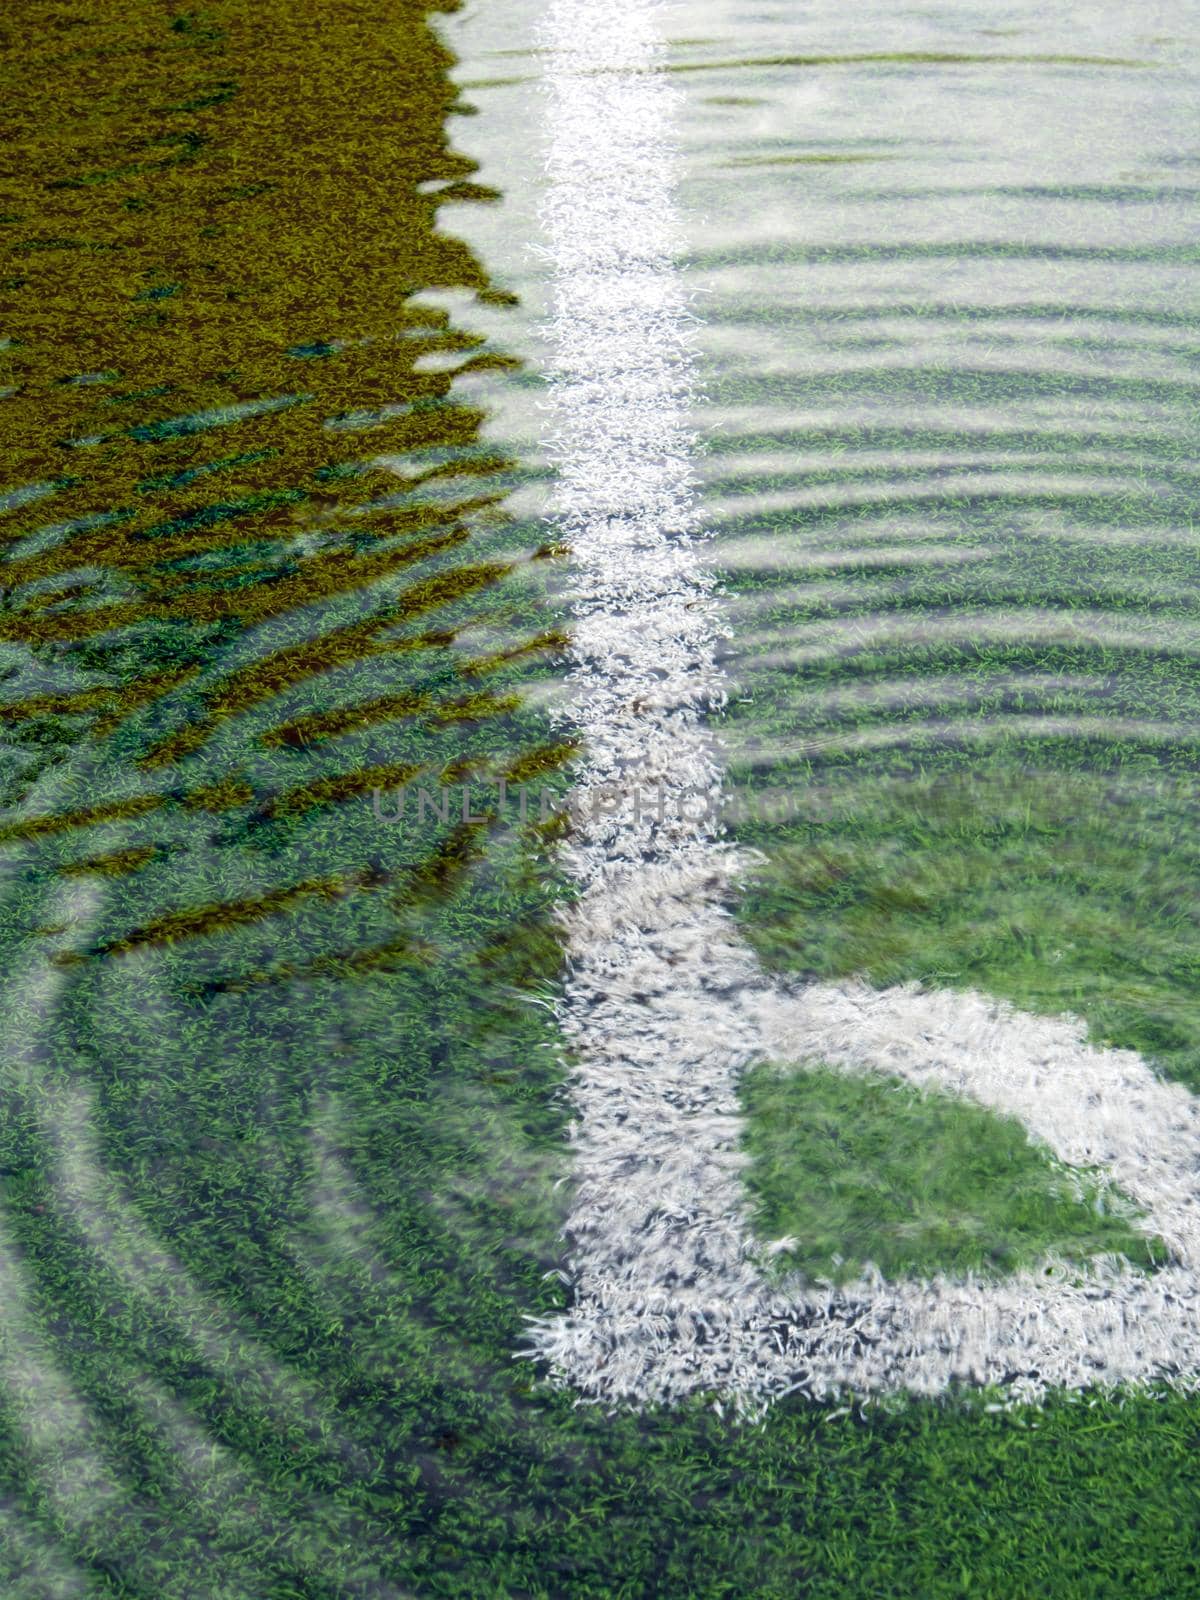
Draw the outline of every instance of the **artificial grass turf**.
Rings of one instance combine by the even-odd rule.
[[[1192,1528],[1200,1496],[1194,1453],[1200,1409],[1184,1397],[1052,1400],[1042,1413],[987,1414],[985,1394],[844,1415],[786,1400],[758,1427],[731,1425],[697,1403],[641,1417],[609,1416],[538,1388],[539,1373],[514,1359],[524,1315],[564,1304],[557,1278],[565,1153],[554,1034],[547,1011],[512,994],[551,990],[561,957],[544,913],[559,890],[517,840],[500,836],[451,893],[423,905],[418,923],[433,960],[206,991],[198,979],[264,968],[266,959],[378,944],[379,897],[312,901],[272,928],[255,923],[73,967],[49,1037],[34,1011],[21,1030],[45,1063],[35,1089],[8,1096],[5,1223],[22,1294],[6,1296],[8,1335],[55,1367],[81,1406],[81,1421],[37,1438],[38,1391],[7,1391],[4,1495],[30,1563],[57,1552],[99,1595],[191,1595],[199,1562],[214,1593],[232,1597],[353,1594],[721,1596],[1187,1595],[1198,1580]],[[354,859],[375,819],[359,803],[314,811],[288,825],[319,860]],[[139,874],[118,880],[104,917],[124,927],[164,891]],[[38,845],[46,876],[73,842],[56,834]],[[248,843],[232,828],[225,851],[244,859]],[[220,856],[200,852],[193,868],[203,878]],[[357,918],[335,938],[329,917]]]
[[[1121,495],[959,494],[938,487],[915,497],[843,505],[838,471],[826,472],[830,505],[747,511],[733,498],[721,531],[758,541],[759,567],[737,567],[727,586],[740,619],[729,657],[738,688],[720,729],[733,753],[730,808],[738,838],[766,856],[737,907],[741,929],[769,970],[828,982],[860,973],[879,986],[902,982],[979,989],[1037,1013],[1082,1015],[1095,1042],[1140,1050],[1163,1073],[1200,1089],[1197,977],[1195,674],[1189,632],[1196,606],[1184,576],[1191,546],[1174,532],[1187,524],[1185,428],[1098,437],[1113,464],[1128,450],[1166,490],[1132,479]],[[881,1472],[893,1465],[906,1481],[883,1510],[843,1458],[829,1469],[864,1515],[850,1535],[861,1564],[816,1564],[811,1593],[968,1595],[1200,1593],[1196,1557],[1182,1531],[1195,1506],[1197,1474],[1181,1457],[1139,1455],[1144,1443],[1195,1427],[1191,1398],[1096,1394],[1073,1403],[1057,1397],[1025,1420],[1030,1451],[1000,1442],[974,1408],[905,1403],[899,1419],[860,1424]],[[856,425],[839,417],[836,379],[813,386],[805,372],[802,393],[772,379],[728,384],[739,405],[761,397],[759,432],[712,441],[718,466],[744,451],[779,449],[784,477],[760,469],[727,490],[788,492],[786,451],[879,449],[970,452],[981,467],[1028,448],[1049,468],[1092,443],[1069,425],[1018,428]],[[799,1156],[812,1130],[790,1143],[777,1107],[755,1105],[766,1076],[753,1073],[742,1086],[749,1142],[777,1150],[778,1213],[759,1222],[763,1238],[791,1231],[782,1212],[790,1201],[820,1218],[818,1182]],[[893,415],[929,400],[925,374],[906,369],[867,383],[850,374],[843,397],[855,405],[886,387]],[[1180,1560],[1159,1571],[1153,1555],[1126,1561],[1149,1530],[1139,1522],[1141,1494]],[[974,393],[1020,412],[1029,397],[1024,375],[977,377]],[[830,414],[810,436],[785,427],[790,402],[807,406],[827,398]],[[921,306],[912,314],[943,334],[960,308]],[[1052,1552],[1042,1518],[1056,1503],[1066,1543]],[[908,1494],[919,1481],[923,1521],[914,1540]],[[814,1095],[814,1084],[787,1077],[770,1092]],[[865,1181],[873,1192],[893,1153],[885,1148]],[[1053,1481],[1068,1458],[1079,1474],[1071,1490]],[[937,373],[938,393],[971,397]],[[964,326],[988,309],[961,308]]]
[[[56,1116],[55,1084],[43,1084],[43,1121],[19,1173],[9,1168],[7,1212],[40,1342],[87,1410],[76,1453],[96,1457],[117,1481],[114,1501],[97,1514],[95,1481],[60,1438],[35,1472],[10,1394],[5,1450],[8,1504],[38,1551],[56,1550],[80,1565],[99,1595],[191,1594],[197,1560],[219,1594],[273,1597],[400,1591],[434,1595],[733,1595],[1186,1594],[1196,1571],[1188,1516],[1200,1509],[1192,1449],[1200,1416],[1193,1401],[1130,1399],[1124,1412],[1054,1401],[1042,1415],[990,1416],[979,1397],[827,1419],[828,1409],[783,1402],[760,1428],[731,1426],[697,1404],[641,1418],[611,1416],[538,1391],[528,1365],[511,1361],[523,1311],[561,1304],[561,1289],[539,1275],[555,1262],[553,1179],[561,1171],[551,1084],[504,1068],[552,1058],[544,1013],[465,980],[458,965],[410,978],[381,974],[347,992],[257,1002],[249,1035],[237,999],[199,1022],[213,1060],[184,1051],[171,1069],[168,1020],[155,1007],[120,1041],[114,1028],[131,1014],[112,993],[114,1038],[98,1034],[71,1060],[72,1078],[93,1082],[102,1223],[119,1222],[115,1243],[80,1232],[90,1183],[88,1143]],[[137,1225],[170,1245],[177,1267],[147,1256]],[[490,1038],[497,1057],[483,1072],[479,1045]],[[528,975],[538,965],[526,948],[515,964]],[[24,1308],[8,1299],[9,1331]]]
[[[1081,1175],[1078,1187],[1059,1162],[1031,1143],[1020,1123],[944,1094],[916,1091],[898,1080],[848,1073],[816,1063],[759,1065],[742,1076],[741,1096],[746,1122],[745,1144],[752,1161],[745,1177],[755,1204],[757,1230],[764,1239],[792,1241],[773,1255],[771,1264],[814,1280],[847,1281],[870,1263],[886,1278],[966,1273],[990,1278],[1033,1264],[1050,1253],[1078,1261],[1090,1254],[1117,1253],[1145,1267],[1166,1258],[1166,1251],[1132,1227],[1133,1208],[1094,1177]]]
[[[1033,1420],[923,1403],[864,1419],[784,1403],[761,1429],[737,1429],[692,1405],[669,1417],[636,1418],[573,1411],[568,1397],[540,1403],[518,1398],[502,1365],[485,1370],[455,1374],[456,1405],[442,1392],[410,1414],[401,1406],[375,1421],[405,1431],[378,1456],[380,1472],[370,1489],[341,1480],[338,1517],[313,1492],[329,1472],[286,1446],[258,1501],[206,1522],[201,1539],[208,1574],[231,1543],[256,1585],[215,1591],[268,1597],[352,1593],[353,1577],[435,1595],[551,1595],[832,1596],[1060,1594],[1070,1598],[1193,1594],[1198,1574],[1192,1532],[1198,1497],[1193,1452],[1198,1415],[1194,1404],[1131,1398],[1121,1411],[1053,1402]],[[164,1593],[188,1593],[186,1520],[173,1547],[148,1563]],[[93,1593],[123,1595],[155,1592],[148,1583],[118,1579],[96,1559]],[[161,1505],[164,1495],[153,1474],[180,1470],[167,1456],[143,1461],[143,1493]],[[77,1517],[64,1546],[80,1539]],[[107,1441],[128,1448],[115,1428]]]
[[[816,780],[799,797],[793,816],[779,826],[751,826],[745,833],[771,861],[739,906],[745,933],[768,966],[826,978],[861,972],[880,987],[913,979],[931,985],[982,989],[1035,1013],[1082,1015],[1095,1042],[1139,1050],[1169,1076],[1200,1089],[1200,903],[1196,899],[1195,779],[1154,762],[1087,772],[997,752],[962,763],[927,758],[917,770],[867,770]]]
[[[10,794],[39,817],[16,822],[3,939],[8,1057],[1,1101],[0,1582],[9,1594],[281,1600],[377,1596],[1185,1595],[1196,1590],[1196,1405],[1132,1398],[1123,1410],[1053,1401],[1039,1417],[987,1415],[973,1398],[858,1416],[785,1401],[758,1428],[736,1427],[695,1402],[671,1413],[609,1417],[537,1388],[538,1372],[514,1359],[526,1315],[559,1309],[565,1132],[556,1036],[541,1005],[560,969],[542,837],[491,830],[484,849],[435,859],[442,836],[378,825],[365,795],[338,787],[373,765],[442,774],[477,758],[484,782],[516,755],[545,753],[550,729],[515,712],[446,727],[381,719],[342,738],[264,746],[260,736],[355,698],[463,688],[448,634],[495,606],[519,638],[546,620],[536,586],[444,594],[422,652],[378,658],[363,616],[423,628],[428,591],[397,590],[421,532],[462,514],[474,552],[533,539],[476,525],[471,478],[451,505],[390,518],[364,498],[395,486],[363,461],[385,449],[422,472],[427,450],[470,446],[482,415],[447,400],[451,377],[415,371],[416,356],[463,347],[438,318],[398,316],[408,292],[430,281],[486,286],[485,273],[441,232],[415,184],[464,176],[441,134],[456,95],[421,6],[325,5],[318,20],[291,7],[32,7],[9,33],[25,160],[12,215],[18,253],[14,477],[45,475],[56,497],[21,528],[5,615],[17,701],[53,688],[57,705],[23,705]],[[103,893],[68,968],[41,960],[63,929],[94,879]],[[259,666],[234,717],[204,721]],[[282,652],[326,635],[319,648],[281,674]],[[99,569],[92,588],[67,585],[75,567]],[[437,570],[460,559],[450,546],[423,556]],[[530,673],[504,667],[492,682],[530,684]],[[118,526],[88,520],[135,507]]]
[[[768,967],[823,980],[861,974],[878,987],[909,981],[982,990],[1037,1013],[1081,1015],[1097,1043],[1140,1050],[1164,1073],[1198,1086],[1200,1016],[1195,975],[1200,966],[1200,919],[1194,893],[1195,847],[1186,826],[1195,804],[1193,782],[1167,774],[1065,771],[994,756],[956,767],[944,758],[923,774],[859,768],[799,791],[789,820],[744,830],[769,859],[738,908],[745,934]],[[1146,1246],[1116,1239],[1123,1226],[1106,1217],[1090,1245],[1083,1214],[1068,1206],[1051,1225],[1053,1180],[1019,1130],[990,1112],[831,1073],[779,1076],[760,1071],[746,1078],[743,1099],[764,1236],[797,1235],[804,1244],[779,1260],[833,1277],[872,1257],[882,1271],[1023,1265],[1060,1225],[1082,1250],[1113,1248],[1144,1262]],[[835,1242],[839,1225],[853,1245]],[[989,1261],[988,1232],[999,1254]],[[847,1260],[831,1273],[833,1253]]]

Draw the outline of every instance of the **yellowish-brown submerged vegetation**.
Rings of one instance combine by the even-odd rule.
[[[499,588],[558,550],[496,551],[509,459],[480,439],[484,408],[454,393],[461,374],[518,365],[419,295],[432,289],[466,290],[491,305],[513,300],[438,222],[447,202],[494,200],[446,133],[461,104],[426,5],[353,0],[320,6],[148,3],[35,4],[0,26],[9,72],[1,119],[8,156],[0,196],[4,248],[3,501],[0,636],[14,662],[2,718],[15,752],[8,799],[29,802],[5,835],[32,841],[177,805],[278,823],[421,774],[432,784],[460,758],[444,742],[476,732],[475,774],[529,759],[529,739],[504,722],[520,710],[513,674],[562,650],[564,634]],[[149,792],[40,807],[34,781],[87,742],[119,744]],[[131,874],[161,854],[141,841],[68,861],[63,870]],[[455,636],[491,604],[513,638],[504,648],[473,656]],[[255,776],[214,743],[250,716]],[[370,663],[413,659],[402,687],[371,688]],[[212,924],[218,902],[176,915],[175,936]],[[389,728],[420,727],[421,753],[398,760]],[[535,769],[546,773],[570,753],[534,738]],[[288,710],[258,726],[253,714],[283,696]],[[273,748],[294,760],[281,777],[262,757]],[[293,891],[286,883],[244,903],[266,905]]]

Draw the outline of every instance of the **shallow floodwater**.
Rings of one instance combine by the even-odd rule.
[[[734,836],[766,858],[737,908],[745,934],[769,968],[802,977],[974,988],[1040,1014],[1083,1016],[1092,1041],[1140,1050],[1168,1075],[1200,1085],[1200,1007],[1196,1007],[1197,607],[1194,582],[1197,410],[1196,67],[1183,12],[1105,6],[1047,14],[1032,7],[769,8],[717,4],[666,12],[662,69],[678,87],[679,206],[687,243],[677,267],[695,318],[695,483],[731,630],[722,652],[730,699],[713,724],[726,758],[725,813]],[[464,89],[500,131],[482,166],[522,223],[506,232],[504,209],[467,220],[521,294],[526,321],[511,337],[543,365],[546,271],[523,243],[545,184],[521,114],[540,94],[533,12],[523,28],[471,12],[455,23]],[[842,1162],[852,1210],[862,1200],[860,1158],[818,1144],[791,1169],[761,1170],[765,1228],[778,1235],[822,1205],[803,1163]],[[888,1224],[921,1235],[928,1173]],[[787,1115],[825,1117],[815,1078],[796,1080]],[[517,405],[491,424],[516,437],[529,413]],[[978,1265],[1007,1255],[1001,1227],[982,1245]],[[877,1215],[849,1258],[881,1246]],[[929,1261],[910,1236],[899,1257]],[[966,1230],[996,1226],[959,1211]]]
[[[31,5],[3,42],[16,176],[5,180],[4,581],[4,1073],[0,1136],[0,1579],[26,1595],[742,1594],[796,1572],[773,1532],[792,1515],[761,1460],[817,1452],[806,1411],[786,1407],[714,1489],[712,1414],[610,1421],[538,1388],[539,1368],[513,1358],[527,1317],[561,1310],[569,1105],[552,1011],[562,975],[555,815],[579,754],[565,705],[570,563],[546,514],[553,470],[546,418],[550,268],[538,245],[548,139],[535,5],[433,16],[420,6],[331,5],[311,24],[277,6],[137,12]],[[762,861],[734,910],[763,965],[793,977],[982,990],[1035,1013],[1080,1015],[1095,1042],[1136,1049],[1165,1074],[1200,1089],[1196,528],[1200,149],[1193,20],[1184,6],[747,7],[716,3],[670,7],[662,69],[678,87],[679,202],[699,390],[691,471],[725,605],[728,704],[715,711],[731,832]],[[765,1236],[809,1229],[811,1272],[879,1258],[898,1272],[1007,1266],[1060,1229],[1096,1249],[1133,1246],[1115,1222],[1013,1205],[1038,1185],[1012,1128],[859,1100],[818,1072],[749,1092],[751,1183]],[[719,1494],[760,1533],[713,1558],[703,1516]],[[961,1180],[966,1148],[984,1151],[985,1204]]]
[[[746,837],[769,852],[774,867],[744,909],[748,932],[768,960],[796,971],[977,986],[1037,1010],[1082,1012],[1096,1037],[1143,1050],[1195,1086],[1200,1065],[1193,983],[1197,909],[1190,823],[1196,804],[1198,606],[1194,585],[1197,404],[1195,66],[1179,9],[957,7],[861,11],[723,12],[673,59],[688,85],[688,203],[700,218],[689,263],[707,379],[705,501],[728,582],[736,695],[723,724]]]

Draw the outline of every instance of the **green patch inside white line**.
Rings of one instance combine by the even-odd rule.
[[[1142,1269],[1166,1261],[1166,1246],[1137,1228],[1135,1205],[1097,1174],[1066,1166],[1030,1140],[1020,1122],[953,1096],[915,1089],[894,1078],[847,1073],[817,1062],[799,1066],[759,1065],[741,1083],[753,1221],[772,1269],[840,1283],[857,1277],[871,1263],[888,1279],[968,1273],[995,1278],[1051,1258],[1081,1263],[1091,1256],[1118,1254]]]

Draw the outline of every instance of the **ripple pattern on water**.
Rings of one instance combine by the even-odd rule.
[[[1179,840],[1199,802],[1200,680],[1197,676],[1197,305],[1193,124],[1200,82],[1184,37],[1104,4],[1067,20],[1016,7],[1001,50],[1024,61],[969,62],[993,47],[985,7],[956,8],[952,19],[896,12],[848,19],[821,5],[792,30],[794,52],[753,48],[788,31],[782,11],[719,7],[710,44],[679,50],[679,65],[713,80],[714,95],[689,102],[690,203],[698,218],[686,267],[701,315],[707,401],[706,504],[734,627],[725,664],[738,686],[720,725],[740,803],[739,833],[772,863],[742,907],[744,927],[770,964],[812,975],[977,985],[1031,1008],[1082,1012],[1100,1038],[1146,1050],[1161,1069],[1200,1082],[1200,1020],[1188,998],[1200,932]],[[819,37],[837,41],[837,72],[806,73],[799,60]]]
[[[728,5],[710,45],[683,52],[678,67],[728,76],[755,71],[755,105],[693,112],[691,201],[702,218],[687,268],[703,317],[710,427],[706,503],[729,552],[723,569],[738,624],[729,662],[743,689],[724,725],[735,760],[749,747],[758,772],[775,749],[780,774],[856,764],[878,772],[881,751],[920,748],[920,761],[948,759],[965,734],[1010,742],[1036,761],[1040,717],[1048,741],[1072,740],[1110,761],[1173,729],[1171,763],[1194,758],[1199,707],[1193,659],[1196,394],[1194,188],[1180,181],[1180,123],[1196,100],[1196,75],[1169,39],[1157,35],[1151,56],[1136,21],[1102,7],[1109,65],[1074,56],[1087,96],[1063,90],[1064,30],[1052,19],[1024,18],[1020,81],[1004,58],[919,48],[920,22],[896,15],[876,50],[838,54],[839,77],[808,88],[801,68],[816,54],[719,56],[720,40],[781,33],[783,16]],[[856,150],[889,155],[868,186],[859,168],[816,159]],[[820,7],[797,34],[855,33]],[[987,20],[969,8],[954,23],[965,45]],[[884,61],[921,67],[920,80],[877,76]],[[799,749],[815,767],[790,765]]]
[[[13,156],[3,179],[6,327],[0,515],[0,961],[0,1299],[0,1588],[22,1594],[402,1596],[445,1491],[438,1457],[468,1391],[507,1385],[522,1311],[553,1306],[555,1144],[561,1128],[547,1024],[517,990],[551,981],[559,948],[548,920],[558,891],[543,859],[554,821],[499,803],[499,784],[561,787],[571,745],[535,706],[564,643],[543,531],[508,504],[538,473],[483,437],[489,389],[525,381],[501,331],[514,297],[446,227],[452,203],[497,200],[451,143],[458,95],[426,5],[242,6],[31,5],[3,29],[4,114]]]

